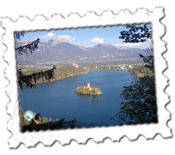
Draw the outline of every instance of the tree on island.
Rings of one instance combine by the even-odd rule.
[[[117,118],[120,124],[136,124],[141,123],[139,124],[148,123],[157,123],[158,121],[157,113],[156,96],[155,84],[154,63],[154,59],[153,50],[152,48],[148,48],[144,51],[146,51],[146,55],[139,54],[139,56],[143,59],[144,65],[144,67],[149,69],[152,73],[152,74],[137,78],[134,82],[132,82],[130,86],[124,86],[122,91],[121,96],[124,100],[121,104],[119,114],[118,112],[115,116],[117,117],[112,117],[111,119],[113,119]],[[143,24],[141,25],[129,25],[126,27],[127,31],[121,31],[120,34],[122,36],[118,37],[124,41],[122,42],[129,43],[138,43],[147,41],[147,39],[152,39],[152,32],[150,24]]]

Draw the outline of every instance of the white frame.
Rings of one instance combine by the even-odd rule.
[[[131,140],[136,140],[141,134],[147,139],[154,138],[156,134],[160,134],[164,137],[171,137],[171,130],[166,124],[170,117],[170,113],[165,109],[165,105],[169,102],[168,97],[165,93],[164,90],[167,84],[167,78],[161,73],[166,67],[166,63],[162,56],[162,52],[166,51],[165,42],[161,40],[161,38],[165,32],[165,27],[160,21],[164,16],[164,8],[160,7],[156,7],[151,13],[146,9],[137,9],[136,13],[132,13],[128,10],[122,10],[115,14],[114,15],[114,11],[104,11],[102,14],[98,15],[94,12],[87,12],[83,17],[76,13],[72,13],[65,17],[60,14],[54,14],[50,19],[46,19],[43,15],[36,16],[34,19],[30,19],[27,17],[20,17],[15,21],[13,21],[9,18],[2,18],[2,26],[5,30],[5,34],[2,38],[5,45],[7,45],[7,49],[4,55],[5,59],[9,64],[8,68],[6,70],[6,74],[5,76],[9,79],[10,83],[6,88],[6,91],[10,99],[9,103],[7,105],[7,113],[11,115],[11,119],[8,121],[7,126],[8,130],[13,134],[8,140],[10,148],[14,148],[18,147],[22,142],[28,147],[35,146],[38,142],[42,142],[45,145],[50,145],[57,141],[63,145],[69,144],[71,140],[75,140],[79,143],[85,143],[92,138],[96,142],[100,142],[109,137],[113,141],[120,141],[125,135]],[[124,24],[142,23],[146,23],[151,21],[153,32],[154,50],[155,62],[157,101],[159,122],[158,124],[140,125],[127,125],[111,127],[102,127],[75,129],[60,130],[50,131],[51,130],[44,131],[34,132],[29,132],[21,133],[20,131],[19,108],[18,93],[15,51],[14,48],[14,31],[18,31],[41,30],[58,29],[84,27],[97,26],[117,25]]]

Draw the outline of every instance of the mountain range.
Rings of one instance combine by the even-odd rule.
[[[98,62],[118,60],[129,59],[139,59],[139,57],[138,53],[142,53],[145,52],[141,49],[137,48],[128,48],[126,49],[122,48],[118,48],[115,46],[110,44],[106,44],[106,43],[96,45],[92,47],[86,47],[73,43],[61,41],[57,39],[53,39],[46,42],[40,42],[37,50],[27,56],[25,55],[21,56],[17,55],[18,64],[19,63],[23,63],[25,62],[30,64],[31,63],[47,63],[51,62],[62,63],[68,63],[75,62],[79,63],[92,62]],[[23,45],[29,43],[27,42],[22,41],[17,43]]]

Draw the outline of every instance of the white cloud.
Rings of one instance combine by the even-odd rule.
[[[145,42],[141,43],[142,42],[138,43],[119,43],[114,45],[118,48],[125,48],[123,49],[132,48],[141,48],[139,49],[151,48],[152,46],[152,40],[151,39],[147,39]]]
[[[104,43],[104,38],[96,38],[98,37],[94,38],[93,37],[92,42],[97,43]]]
[[[58,39],[65,41],[71,42],[71,41],[76,39],[76,37],[72,37],[68,35],[62,35],[58,36]]]
[[[43,35],[38,37],[41,38],[48,38],[49,37],[51,38],[56,35],[51,32],[50,32],[48,33],[46,34],[48,35]]]
[[[50,31],[47,35],[47,37],[53,37],[55,35],[51,32]]]

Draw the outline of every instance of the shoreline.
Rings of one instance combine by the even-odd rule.
[[[53,80],[49,82],[45,81],[44,83],[40,82],[41,83],[36,83],[36,85],[41,84],[51,83],[63,80],[75,77],[81,75],[82,75],[93,72],[100,71],[117,71],[130,72],[125,70],[109,69],[102,69],[100,70],[95,70],[91,71],[78,74],[72,76],[68,76],[64,78],[60,79]]]
[[[94,70],[86,72],[80,73],[81,74],[76,74],[71,76],[67,76],[63,78],[57,79],[59,78],[56,79],[55,77],[54,80],[50,81],[45,81],[44,79],[44,82],[37,82],[35,85],[43,84],[57,82],[55,81],[59,81],[71,78],[81,75],[82,75],[93,72],[100,71],[118,71],[131,72],[129,70],[125,70],[113,69],[102,69],[98,70]]]
[[[90,72],[79,73],[81,74],[76,74],[71,76],[67,76],[63,78],[54,78],[54,79],[50,81],[45,81],[44,79],[44,82],[37,82],[36,85],[40,84],[53,83],[54,82],[63,80],[75,77],[81,75],[83,75],[94,71],[88,71]]]

